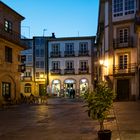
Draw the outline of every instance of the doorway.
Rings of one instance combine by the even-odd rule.
[[[45,84],[39,84],[39,95],[41,96],[46,95],[46,91]]]
[[[117,100],[120,101],[124,101],[129,100],[130,90],[131,90],[130,87],[130,80],[128,79],[118,79],[117,82]]]
[[[70,92],[73,88],[75,91],[76,87],[76,83],[75,80],[69,79],[67,80],[65,80],[64,83],[64,92],[65,96],[70,97]]]

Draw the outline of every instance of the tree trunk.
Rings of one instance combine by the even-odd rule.
[[[100,125],[100,130],[104,130],[104,124],[103,126],[104,121],[99,121]]]

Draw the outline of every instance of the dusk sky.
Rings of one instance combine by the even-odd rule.
[[[22,23],[22,35],[28,37],[32,38],[32,36],[41,36],[43,35],[43,31],[45,28],[44,35],[46,36],[50,36],[52,32],[55,32],[56,37],[62,37],[91,36],[96,35],[97,25],[98,14],[98,10],[99,0],[2,0],[3,2],[23,16],[25,17],[25,19]]]

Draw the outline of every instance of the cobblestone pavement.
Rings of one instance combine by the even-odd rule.
[[[0,110],[0,140],[95,140],[96,138],[96,130],[95,124],[97,124],[97,122],[95,122],[88,118],[87,114],[85,112],[85,108],[82,107],[83,103],[80,101],[76,99],[49,99],[48,104],[49,105],[26,105],[14,106],[3,109]]]
[[[8,107],[4,109],[0,109],[0,140],[97,140],[97,131],[99,128],[98,122],[90,119],[82,106],[83,106],[83,102],[78,99],[68,99],[57,98],[53,99],[49,99],[48,105],[20,105]],[[140,102],[115,102],[114,105],[114,109],[111,110],[110,114],[112,119],[105,122],[105,127],[112,130],[112,140],[140,140]],[[116,119],[113,118],[116,117]]]

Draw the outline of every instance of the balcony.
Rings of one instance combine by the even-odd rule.
[[[61,74],[61,69],[51,69],[50,73],[52,74],[50,75],[57,75]]]
[[[64,69],[64,74],[75,74],[75,69],[74,68],[72,69]]]
[[[89,56],[89,51],[87,50],[85,51],[79,51],[79,56]]]
[[[75,52],[73,51],[64,51],[64,56],[67,57],[71,57],[75,56]]]
[[[50,52],[50,57],[56,57],[54,58],[61,57],[61,52],[59,51],[57,52]]]
[[[120,69],[120,65],[117,65],[113,66],[113,72],[114,76],[117,75],[115,76],[121,75],[119,76],[131,75],[135,75],[135,73],[137,70],[136,63],[132,63],[127,65],[121,66],[121,67]]]
[[[23,81],[32,81],[32,76],[23,76]]]
[[[0,24],[0,38],[2,38],[9,41],[22,47],[25,48],[26,45],[25,44],[21,39],[21,34],[17,33],[13,31],[10,33],[11,32],[6,32],[4,29],[4,25]]]
[[[79,68],[79,74],[85,74],[89,73],[89,69],[87,68]]]
[[[122,40],[119,39],[121,38],[113,39],[113,45],[114,49],[128,48],[133,48],[134,46],[133,41],[133,37],[130,37],[126,38],[126,39],[122,41]]]

